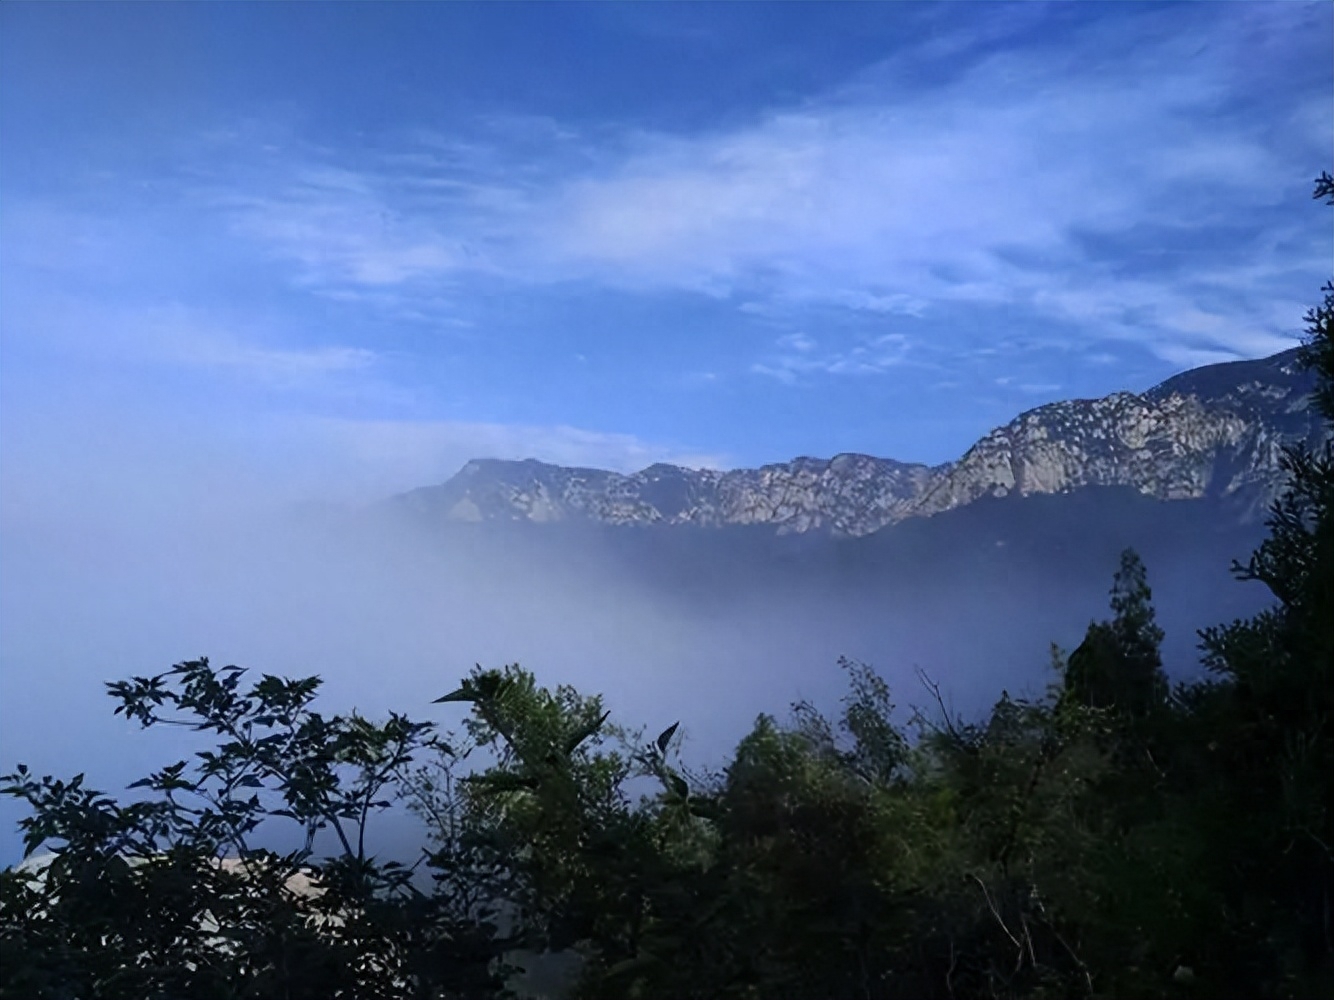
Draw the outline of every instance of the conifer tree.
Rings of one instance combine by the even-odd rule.
[[[1163,633],[1156,623],[1145,567],[1139,555],[1131,548],[1122,553],[1111,592],[1112,620],[1091,624],[1082,643],[1070,657],[1063,682],[1069,696],[1090,707],[1114,709],[1129,716],[1140,717],[1162,702],[1168,690],[1160,652]]]

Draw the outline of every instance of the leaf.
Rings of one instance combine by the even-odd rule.
[[[678,720],[660,734],[656,741],[659,751],[665,754],[668,744],[678,728],[680,724]]]
[[[674,793],[682,799],[687,799],[689,795],[689,789],[687,784],[679,775],[673,774],[669,774],[669,782]]]
[[[478,696],[472,685],[464,683],[465,685],[450,693],[442,697],[436,699],[431,703],[435,704],[454,702],[474,702],[478,700]]]
[[[602,726],[610,715],[610,711],[606,711],[594,722],[578,731],[569,738],[563,748],[564,756],[569,756],[582,742],[596,733]]]
[[[610,967],[605,974],[605,978],[610,980],[626,978],[645,971],[661,962],[655,955],[644,952],[637,956],[621,961]]]
[[[451,757],[457,757],[458,753],[449,743],[445,741],[433,736],[423,742],[423,748],[432,749]]]

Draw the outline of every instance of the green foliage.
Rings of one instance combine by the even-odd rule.
[[[421,893],[404,865],[368,856],[365,836],[371,817],[389,807],[395,783],[417,753],[448,749],[433,737],[433,726],[396,715],[377,725],[355,714],[326,718],[310,708],[320,682],[314,678],[292,682],[269,676],[243,688],[244,671],[199,660],[180,664],[164,674],[108,685],[118,712],[146,727],[167,723],[210,734],[221,743],[134,783],[150,797],[125,805],[74,780],[36,779],[22,766],[4,778],[0,791],[25,801],[32,811],[21,823],[29,853],[45,843],[54,852],[45,865],[0,872],[0,995],[7,997],[368,997],[497,995],[503,971],[496,962],[504,947],[489,920],[458,911],[449,895]],[[305,845],[282,856],[252,845],[252,838],[275,821],[297,824]],[[332,832],[339,852],[328,859],[312,856],[316,836],[326,830]]]
[[[1324,297],[1321,305],[1312,308],[1304,317],[1307,324],[1307,340],[1304,346],[1304,359],[1306,364],[1318,374],[1319,382],[1316,392],[1316,404],[1327,420],[1334,421],[1334,281],[1323,286]],[[1334,206],[1334,177],[1323,171],[1315,183],[1314,198],[1323,200],[1327,206]]]

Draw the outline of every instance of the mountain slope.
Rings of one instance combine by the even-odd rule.
[[[866,535],[908,518],[933,515],[995,496],[1061,493],[1089,486],[1128,487],[1159,500],[1220,499],[1236,515],[1252,521],[1282,485],[1279,458],[1284,445],[1318,440],[1325,430],[1309,406],[1313,377],[1298,366],[1294,349],[1263,360],[1212,365],[1178,375],[1140,395],[1121,391],[1100,399],[1063,401],[1032,409],[982,438],[955,463],[934,467],[847,453],[828,460],[805,458],[762,467],[721,472],[658,464],[631,475],[526,461],[474,460],[447,483],[402,495],[395,502],[425,515],[460,521],[592,522],[605,524],[768,525],[783,534],[822,531],[845,536]]]
[[[1316,441],[1322,426],[1309,406],[1314,379],[1297,365],[1295,349],[1264,360],[1213,365],[1181,374],[1140,395],[1120,391],[1102,399],[1064,401],[1037,408],[987,435],[930,485],[914,507],[913,514],[932,514],[967,504],[983,496],[1064,492],[1085,486],[1128,486],[1161,500],[1231,498],[1234,506],[1251,513],[1264,507],[1282,482],[1279,459],[1283,445]]]

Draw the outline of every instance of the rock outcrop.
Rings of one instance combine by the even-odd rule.
[[[1063,401],[1032,409],[982,438],[956,462],[936,467],[845,453],[830,459],[798,458],[789,462],[724,472],[659,464],[629,475],[528,461],[473,460],[447,483],[402,495],[397,502],[424,513],[460,521],[579,521],[636,525],[771,525],[781,533],[821,531],[850,536],[865,535],[909,517],[927,516],[969,504],[981,497],[1065,492],[1087,486],[1128,486],[1161,500],[1224,498],[1244,517],[1255,517],[1282,488],[1280,458],[1284,445],[1318,443],[1328,431],[1310,405],[1314,378],[1298,365],[1295,349],[1264,360],[1213,365],[1183,373],[1142,394],[1119,392],[1100,399]]]

